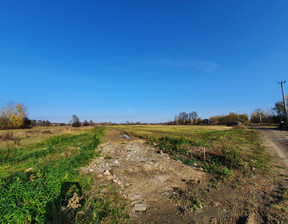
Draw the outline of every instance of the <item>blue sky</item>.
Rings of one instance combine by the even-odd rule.
[[[91,1],[43,1],[33,0],[22,1],[0,1],[0,75],[1,79],[0,98],[0,108],[10,101],[24,103],[31,119],[46,119],[56,122],[61,121],[68,122],[75,113],[83,120],[122,122],[130,121],[153,122],[162,122],[173,120],[175,113],[197,111],[202,118],[234,112],[251,114],[253,110],[259,107],[265,109],[273,107],[274,102],[281,99],[281,89],[277,82],[288,78],[288,1],[247,0],[203,1],[190,0],[184,1],[155,0]],[[287,83],[285,87],[288,94]]]

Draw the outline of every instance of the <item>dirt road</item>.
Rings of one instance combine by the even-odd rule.
[[[274,155],[277,160],[279,157],[279,162],[283,165],[287,167],[288,167],[288,131],[286,131],[282,132],[282,131],[278,129],[265,127],[260,127],[262,128],[257,128],[262,132],[260,132],[263,139],[264,144],[267,150],[269,150],[270,154]]]
[[[146,144],[144,140],[138,139],[127,139],[118,131],[114,130],[110,130],[106,137],[108,141],[100,146],[102,157],[96,158],[89,166],[82,169],[85,172],[90,173],[96,177],[100,185],[107,185],[112,181],[116,184],[122,195],[130,201],[132,207],[130,213],[134,223],[164,223],[180,223],[184,223],[175,202],[169,199],[175,194],[175,189],[181,189],[185,188],[188,182],[196,182],[205,179],[205,173],[199,168],[184,165],[181,162],[170,159],[168,155],[163,153],[157,153],[156,149]]]

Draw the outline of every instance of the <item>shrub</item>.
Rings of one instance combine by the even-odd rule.
[[[77,122],[72,123],[72,127],[80,127],[81,126],[81,122],[79,121],[75,121]]]
[[[83,126],[89,126],[90,125],[88,121],[86,120],[83,121]]]

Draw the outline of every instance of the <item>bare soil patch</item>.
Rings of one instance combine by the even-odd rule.
[[[163,223],[163,220],[169,221],[169,223],[180,223],[182,214],[178,212],[178,208],[176,204],[169,199],[175,193],[175,189],[186,188],[186,182],[196,182],[205,179],[206,174],[202,171],[196,168],[186,166],[179,161],[171,160],[167,154],[156,153],[156,149],[146,144],[144,140],[136,139],[127,140],[119,131],[112,131],[109,135],[110,140],[100,146],[103,156],[95,159],[88,167],[83,168],[83,172],[88,172],[98,177],[98,185],[108,185],[110,181],[113,181],[123,196],[129,200],[131,205],[130,215],[135,223]],[[142,205],[142,210],[138,207]]]

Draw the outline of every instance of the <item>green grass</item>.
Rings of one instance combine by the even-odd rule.
[[[74,195],[79,199],[78,204],[87,209],[86,202],[89,198],[83,195],[83,191],[89,189],[89,179],[87,176],[79,175],[79,168],[88,164],[93,157],[97,156],[96,149],[100,143],[100,139],[105,130],[102,128],[87,130],[78,134],[68,134],[49,138],[39,143],[24,146],[20,148],[9,147],[0,149],[0,220],[4,223],[63,223],[68,222],[73,223],[76,219],[76,212],[82,208],[73,209],[69,207],[69,203]],[[115,213],[115,209],[107,209],[107,203],[113,203],[108,201],[105,204],[101,204],[96,207],[91,205],[89,208],[90,213],[97,211],[97,222],[93,218],[88,215],[89,222],[98,223],[103,219],[110,217],[110,213]],[[117,216],[122,217],[122,213],[118,211],[116,216],[112,216],[112,221],[117,222]]]

